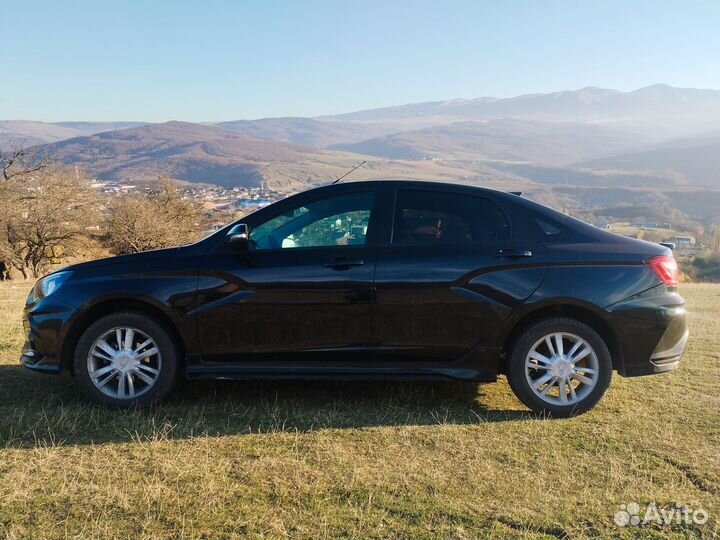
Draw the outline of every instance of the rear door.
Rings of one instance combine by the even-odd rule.
[[[458,359],[471,351],[538,287],[546,272],[546,250],[536,241],[515,237],[509,215],[490,198],[460,190],[444,189],[398,189],[396,193],[392,231],[389,242],[379,248],[375,279],[376,303],[373,321],[373,334],[379,357],[386,360],[431,361],[450,361]]]

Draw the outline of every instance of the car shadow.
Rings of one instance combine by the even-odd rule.
[[[200,435],[221,436],[286,432],[309,432],[327,429],[352,429],[388,426],[417,426],[447,424],[476,424],[511,421],[533,417],[507,390],[493,385],[453,381],[435,383],[403,382],[229,381],[183,381],[170,398],[160,405],[144,409],[117,410],[88,403],[79,394],[72,377],[68,375],[55,376],[32,373],[18,365],[0,365],[0,447],[29,447],[53,445],[74,445],[188,438]]]

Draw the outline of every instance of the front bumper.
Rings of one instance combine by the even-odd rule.
[[[38,351],[31,348],[30,342],[25,343],[20,360],[23,366],[31,370],[38,372],[54,374],[59,374],[61,370],[61,367],[59,363],[47,363],[49,357],[41,355]]]
[[[75,313],[75,309],[53,295],[49,297],[27,305],[24,311],[23,325],[26,341],[22,351],[20,361],[23,366],[37,372],[57,374],[62,370],[62,345],[68,324]]]

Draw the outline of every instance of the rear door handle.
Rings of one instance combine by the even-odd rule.
[[[511,258],[528,257],[532,257],[533,255],[532,251],[528,249],[500,249],[496,255],[499,258]]]
[[[353,266],[362,266],[365,262],[361,259],[354,259],[348,258],[342,257],[344,258],[334,258],[327,262],[323,266],[327,268],[332,268],[336,270],[345,270]]]

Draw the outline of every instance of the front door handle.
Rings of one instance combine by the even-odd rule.
[[[533,255],[532,251],[528,249],[500,249],[496,255],[499,258],[511,258],[528,257],[532,257]]]
[[[327,268],[332,268],[336,270],[346,270],[353,266],[360,266],[364,264],[364,261],[361,259],[355,259],[343,257],[341,258],[334,258],[327,262],[323,266]]]

